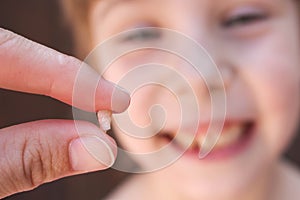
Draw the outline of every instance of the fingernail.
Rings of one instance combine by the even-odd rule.
[[[130,96],[128,92],[124,89],[118,86],[116,86],[113,92],[111,105],[112,107],[112,109],[115,113],[119,113],[125,111],[128,107],[130,103]]]
[[[102,139],[96,136],[88,136],[84,137],[78,138],[71,142],[69,147],[70,163],[74,171],[93,171],[108,168],[112,166],[115,160],[115,156],[113,152],[112,147],[106,142]]]

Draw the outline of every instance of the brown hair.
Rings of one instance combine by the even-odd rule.
[[[88,22],[88,14],[93,3],[100,0],[62,0],[61,2],[65,17],[67,19],[67,23],[70,24],[72,29],[73,29],[72,33],[75,41],[76,41],[75,46],[75,53],[78,57],[82,59],[87,56],[87,55],[92,47],[91,48],[90,34]]]

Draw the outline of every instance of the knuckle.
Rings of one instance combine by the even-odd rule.
[[[53,158],[51,151],[47,148],[47,144],[42,144],[40,140],[38,139],[28,139],[24,144],[22,152],[22,165],[24,178],[27,182],[27,186],[28,185],[33,188],[39,186],[52,176],[53,172],[52,162]]]
[[[61,139],[63,137],[55,137],[63,135],[61,133],[65,132],[62,125],[51,120],[46,120],[39,122],[34,122],[22,126],[4,129],[0,129],[0,198],[21,191],[33,189],[42,184],[64,176],[65,174],[69,174],[71,170],[68,154],[68,142]]]
[[[39,137],[34,134],[30,136],[26,137],[18,137],[14,134],[13,130],[10,135],[11,137],[3,137],[1,143],[2,156],[0,158],[0,197],[15,193],[15,192],[22,191],[35,188],[43,183],[48,180],[52,176],[53,172],[53,167],[51,167],[53,162],[53,156],[51,153],[49,148],[42,143]]]

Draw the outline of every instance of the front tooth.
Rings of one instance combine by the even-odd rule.
[[[227,146],[234,143],[235,142],[239,139],[242,133],[242,127],[240,126],[233,126],[228,129],[229,130],[224,130],[222,134],[221,134],[219,139],[216,145],[216,147],[222,147]]]
[[[183,148],[194,147],[196,146],[194,145],[198,145],[194,142],[194,138],[195,138],[193,135],[180,133],[175,136],[174,140],[177,144]]]
[[[216,148],[223,147],[224,147],[232,144],[237,141],[240,137],[243,131],[241,126],[233,126],[228,129],[223,131],[218,140],[214,142],[214,138],[211,134],[207,133],[207,137],[205,140],[205,135],[201,135],[197,138],[197,142],[200,147],[204,150],[202,151],[207,151],[211,149],[213,144],[214,146],[212,147],[218,147]],[[216,144],[215,145],[212,143],[216,142]]]
[[[206,140],[204,135],[200,135],[197,139],[197,142],[200,147],[201,147],[201,151],[204,152],[208,152],[212,147],[214,140],[213,142],[212,138],[210,134],[207,134],[207,136]]]

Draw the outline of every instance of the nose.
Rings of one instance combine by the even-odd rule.
[[[169,84],[173,89],[173,93],[181,95],[193,95],[197,96],[198,101],[205,102],[210,102],[213,94],[220,93],[227,93],[231,88],[234,82],[237,77],[237,72],[235,67],[225,62],[219,62],[215,61],[212,57],[207,54],[206,56],[201,55],[201,56],[197,58],[200,61],[195,65],[183,61],[179,61],[179,59],[171,59],[170,57],[169,65],[175,68],[177,72],[167,73],[163,76],[164,82]],[[181,81],[176,79],[174,74],[179,74]],[[201,52],[198,54],[202,54]],[[185,81],[181,80],[185,79]]]
[[[166,62],[168,66],[171,66],[177,70],[166,73],[162,76],[165,82],[180,99],[185,99],[192,113],[195,104],[201,109],[201,116],[210,117],[212,112],[217,115],[223,116],[224,108],[226,101],[226,95],[231,88],[237,76],[236,68],[226,58],[226,54],[220,50],[217,45],[210,45],[207,41],[205,50],[194,38],[187,38],[190,42],[184,40],[182,41],[176,41],[180,49],[179,52],[183,53],[181,57],[167,56],[163,58]],[[201,38],[198,36],[197,40],[204,40],[207,36],[203,34]],[[215,111],[211,111],[214,109],[220,109],[220,114]],[[177,81],[175,74],[180,74]],[[196,99],[197,103],[191,104],[191,102]],[[197,43],[197,45],[193,45],[193,43]],[[210,37],[208,40],[212,40]]]
[[[229,90],[236,75],[236,71],[235,68],[225,64],[224,65],[220,64],[221,65],[217,66],[217,70],[219,74],[210,74],[210,76],[206,79],[208,79],[207,86],[210,91],[215,91],[222,90],[227,91]]]
[[[200,99],[210,99],[211,97],[210,92],[228,92],[238,75],[236,67],[231,61],[231,56],[226,56],[230,54],[230,52],[226,50],[221,38],[215,33],[208,31],[202,23],[185,23],[185,27],[178,25],[178,27],[173,27],[186,36],[187,40],[191,40],[191,42],[187,41],[176,41],[182,50],[181,52],[186,52],[181,56],[187,60],[182,62],[172,59],[172,64],[177,67],[187,79],[190,84],[197,94]],[[191,21],[196,21],[194,20],[189,20],[186,15],[186,20]],[[185,90],[182,87],[180,91]],[[192,44],[196,42],[196,45]]]

